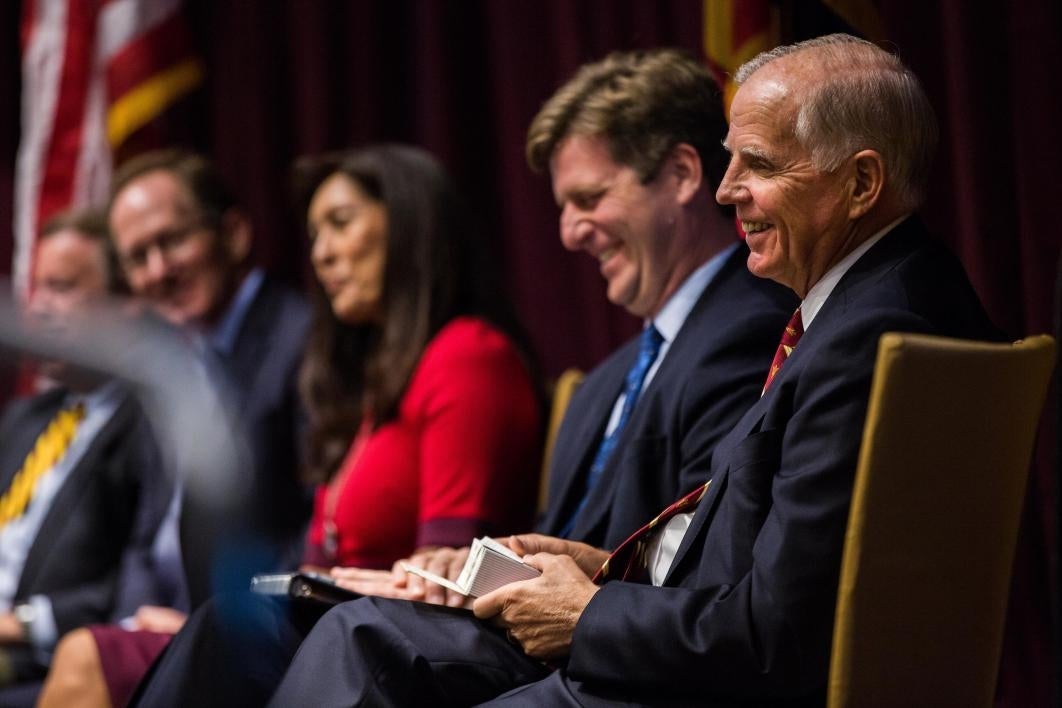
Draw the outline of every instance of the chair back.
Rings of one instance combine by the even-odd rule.
[[[549,469],[553,450],[558,432],[571,399],[582,382],[585,376],[583,372],[576,368],[569,368],[562,373],[553,386],[552,401],[544,448],[537,508],[537,517],[541,517],[545,512],[548,501]]]
[[[840,576],[829,682],[830,708],[890,706],[992,706],[1012,565],[1033,442],[1055,359],[1054,339],[1040,335],[1009,345],[890,333],[881,337],[856,477]]]

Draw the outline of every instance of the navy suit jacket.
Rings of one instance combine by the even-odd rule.
[[[711,486],[698,508],[662,588],[623,582],[607,583],[593,598],[576,627],[567,674],[592,692],[618,689],[635,702],[711,705],[750,700],[786,705],[823,700],[828,672],[835,600],[848,510],[879,335],[887,331],[917,332],[976,339],[998,339],[958,261],[940,245],[929,241],[916,219],[908,219],[865,253],[841,279],[766,393],[717,446],[710,470]]]
[[[19,579],[14,602],[24,602],[30,595],[45,594],[51,601],[59,636],[81,625],[107,620],[113,606],[119,562],[135,517],[142,476],[159,470],[160,458],[145,417],[131,396],[124,396],[110,419],[93,439],[55,497],[29,551]],[[0,489],[6,489],[39,435],[62,406],[65,391],[53,390],[9,405],[0,424]],[[24,668],[19,656],[15,658],[17,671]],[[33,665],[26,651],[26,664]]]
[[[311,495],[298,481],[302,425],[302,419],[297,390],[297,372],[310,324],[310,308],[303,298],[291,289],[267,278],[262,284],[239,330],[232,354],[219,362],[236,392],[235,409],[250,443],[253,470],[251,491],[236,510],[228,507],[222,515],[206,500],[185,499],[181,516],[181,545],[191,604],[195,607],[217,591],[215,568],[227,567],[228,589],[246,590],[251,574],[290,564],[292,549],[299,546],[310,511]]]
[[[256,470],[258,527],[277,543],[286,543],[295,538],[300,542],[310,511],[310,499],[299,479],[304,420],[297,388],[297,375],[311,322],[310,307],[302,295],[276,281],[266,278],[239,331],[231,357],[227,364],[238,391],[240,415],[246,423]]]
[[[782,330],[799,302],[789,290],[749,274],[746,265],[748,249],[742,244],[728,259],[698,299],[652,380],[643,392],[599,480],[569,537],[600,547],[613,548],[679,496],[705,482],[713,448],[758,397]],[[558,434],[551,463],[548,508],[538,530],[549,535],[558,535],[584,493],[586,474],[594,458],[616,399],[623,389],[626,374],[638,355],[638,338],[633,339],[589,373],[571,401]]]

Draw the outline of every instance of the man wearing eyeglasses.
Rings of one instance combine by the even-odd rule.
[[[249,272],[247,261],[252,236],[250,222],[234,205],[211,170],[196,156],[168,152],[150,154],[123,166],[116,177],[110,215],[114,241],[122,268],[134,293],[152,306],[159,314],[176,325],[194,327],[207,334],[221,321]]]
[[[214,166],[203,157],[180,149],[145,153],[123,164],[114,175],[109,213],[113,244],[132,293],[171,324],[185,329],[199,343],[220,384],[234,391],[235,407],[251,442],[254,469],[253,492],[247,505],[250,518],[240,527],[243,538],[267,542],[258,565],[268,565],[281,549],[296,543],[309,509],[296,479],[298,439],[296,371],[309,323],[309,308],[300,296],[251,266],[249,258],[253,236],[251,222],[235,201]],[[210,595],[211,556],[201,546],[211,547],[219,535],[202,526],[221,522],[228,531],[234,528],[227,520],[197,518],[198,509],[193,500],[182,512],[182,531],[194,533],[195,556],[184,553],[192,605]],[[242,562],[253,555],[230,549]]]

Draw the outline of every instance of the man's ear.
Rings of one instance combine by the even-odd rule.
[[[671,150],[665,168],[676,181],[677,189],[676,197],[679,204],[684,206],[690,202],[700,189],[703,182],[703,172],[700,157],[696,149],[687,143],[677,143]]]
[[[849,218],[853,220],[861,217],[870,211],[880,199],[885,187],[886,177],[884,161],[880,153],[874,150],[864,150],[857,153],[851,158],[852,172],[849,183]]]
[[[237,265],[242,264],[247,258],[250,252],[252,241],[252,228],[248,218],[240,209],[232,208],[225,212],[222,217],[220,227],[220,232],[222,236],[222,243],[230,263]]]

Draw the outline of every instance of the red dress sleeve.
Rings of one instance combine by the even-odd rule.
[[[461,317],[444,328],[425,351],[421,366],[410,387],[402,408],[416,420],[420,433],[420,488],[416,545],[467,545],[476,535],[509,533],[528,529],[532,520],[540,465],[541,415],[529,374],[512,341],[482,320]]]
[[[335,564],[384,569],[422,545],[466,546],[475,535],[496,535],[529,529],[536,500],[541,450],[541,413],[528,371],[511,340],[482,320],[465,317],[449,322],[426,347],[399,407],[398,418],[376,428],[356,460],[348,456],[334,516],[339,538]],[[320,562],[325,495],[323,486],[318,492],[308,536],[306,560]]]

